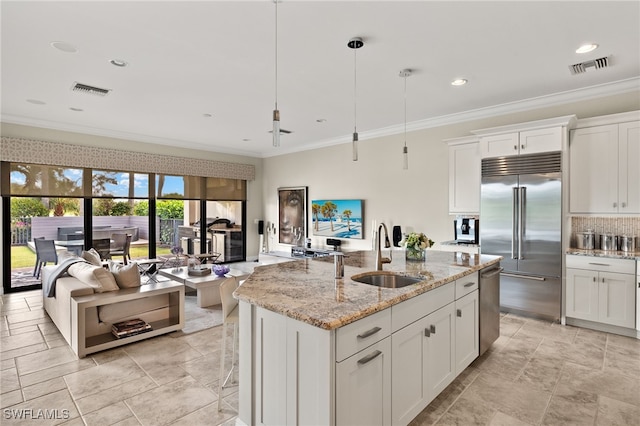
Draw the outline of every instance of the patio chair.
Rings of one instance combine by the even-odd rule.
[[[109,238],[104,239],[93,239],[92,244],[93,248],[98,252],[102,260],[106,260],[111,258],[111,243]]]
[[[57,265],[58,258],[54,240],[47,240],[42,237],[37,237],[39,238],[34,238],[34,242],[36,250],[36,262],[33,275],[34,277],[39,278],[42,266],[46,266],[47,262],[52,262]]]
[[[123,256],[124,265],[128,264],[128,260],[131,260],[130,251],[130,246],[132,235],[130,234],[126,234],[124,243],[121,249],[118,248],[110,250],[110,257],[112,258],[115,256]],[[123,235],[121,234],[114,234],[113,237],[117,235]]]

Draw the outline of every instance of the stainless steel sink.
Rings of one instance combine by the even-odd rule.
[[[378,271],[376,272],[360,274],[352,276],[351,279],[358,282],[385,288],[400,288],[423,281],[422,278],[411,277],[391,272],[382,272]]]

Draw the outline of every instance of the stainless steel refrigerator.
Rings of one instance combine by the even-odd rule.
[[[504,256],[501,265],[504,269],[500,282],[500,310],[555,320],[559,320],[561,315],[561,283],[562,263],[561,240],[562,208],[561,152],[482,159],[482,168],[480,220],[480,245],[482,253]]]

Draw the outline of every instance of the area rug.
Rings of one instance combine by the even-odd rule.
[[[172,337],[178,337],[194,333],[218,326],[223,324],[222,311],[222,305],[217,305],[201,308],[197,306],[197,298],[195,292],[192,294],[189,293],[185,294],[185,325],[183,329],[169,334]]]

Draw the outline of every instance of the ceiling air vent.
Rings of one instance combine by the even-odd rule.
[[[110,91],[110,89],[105,89],[76,82],[75,81],[71,91],[77,92],[100,96],[106,96]]]
[[[603,57],[596,59],[587,61],[568,66],[572,75],[580,74],[586,72],[588,68],[600,69],[608,67],[610,61],[609,57]]]

